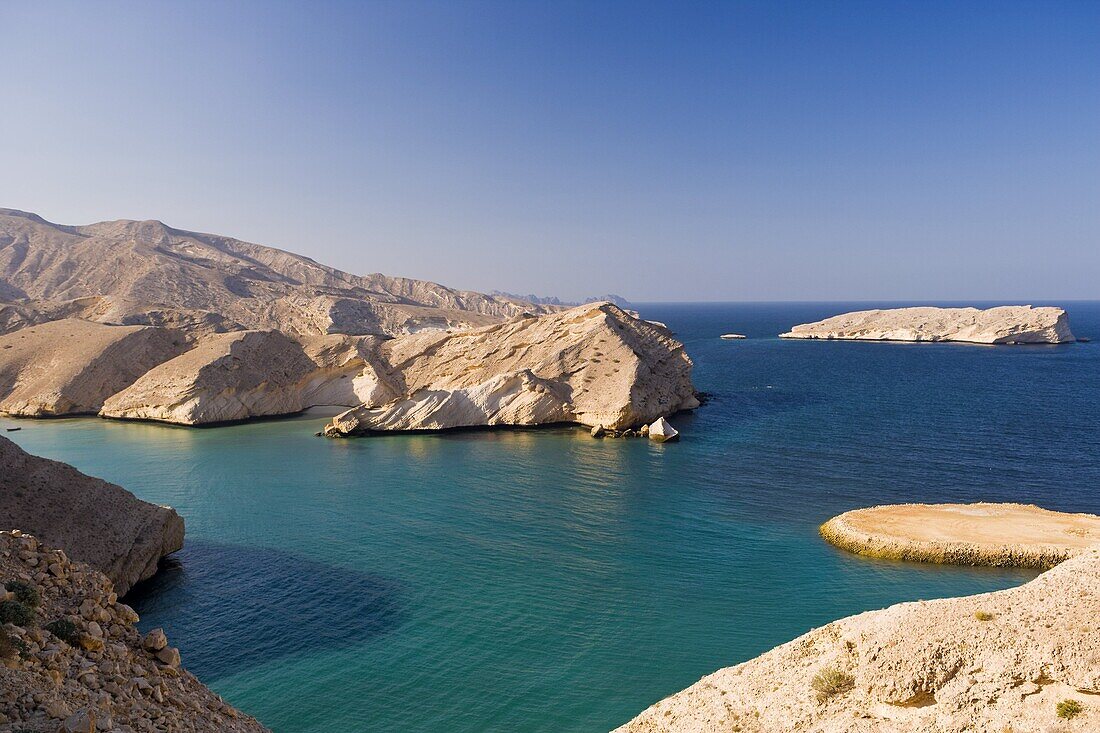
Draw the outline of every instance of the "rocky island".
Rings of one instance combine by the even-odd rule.
[[[985,504],[888,513],[877,508],[849,514],[842,524],[860,527],[859,534],[880,519],[894,535],[902,525],[909,531],[932,520],[948,522],[917,530],[921,535],[938,535],[945,544],[982,543],[987,533],[1019,530],[1019,534],[997,534],[1000,543],[1017,547],[1017,551],[989,556],[1033,567],[1035,558],[1052,558],[1045,549],[1054,535],[1073,557],[1018,588],[959,598],[904,603],[834,621],[744,663],[715,672],[690,687],[650,707],[615,733],[690,733],[808,731],[819,733],[934,733],[1054,731],[1082,733],[1100,728],[1100,637],[1095,626],[1100,610],[1100,538],[1093,535],[1100,517],[1044,512],[1033,507]]]
[[[991,344],[1006,344],[1067,343],[1075,340],[1069,326],[1068,316],[1062,308],[1033,306],[996,306],[990,309],[922,307],[858,311],[831,317],[818,322],[794,326],[789,332],[780,334],[780,338],[888,341],[948,341]]]

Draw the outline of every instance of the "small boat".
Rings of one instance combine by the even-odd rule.
[[[10,428],[6,428],[7,433],[8,432],[13,432],[22,430],[22,428],[20,427],[12,427]]]
[[[730,340],[741,339],[745,339],[746,335],[733,333],[729,333],[727,334],[722,334],[721,337],[723,339]]]

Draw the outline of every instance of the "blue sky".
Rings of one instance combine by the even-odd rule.
[[[615,291],[635,300],[992,299],[1008,300],[1100,298],[1100,2],[850,2],[758,3],[386,2],[382,3],[108,2],[0,1],[0,66],[4,71],[0,128],[0,205],[27,209],[64,224],[119,218],[158,218],[175,227],[220,233],[296,251],[347,270],[428,278],[457,287],[579,297]]]

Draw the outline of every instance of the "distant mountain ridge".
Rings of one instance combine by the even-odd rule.
[[[525,312],[546,313],[557,308],[513,298],[452,289],[433,282],[375,274],[359,276],[337,270],[300,255],[223,236],[176,229],[155,220],[115,220],[80,226],[54,224],[31,212],[0,208],[0,332],[59,318],[76,317],[107,323],[164,325],[205,332],[251,329],[278,329],[294,335],[335,333],[393,335],[431,328],[487,325]]]
[[[523,301],[537,305],[545,305],[569,307],[599,302],[610,302],[624,309],[632,309],[633,305],[626,299],[619,295],[609,294],[587,298],[583,301],[563,301],[554,296],[520,295],[494,289],[490,294],[494,296]]]

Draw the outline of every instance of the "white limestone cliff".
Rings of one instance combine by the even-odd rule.
[[[391,397],[391,393],[376,378],[368,356],[378,339],[337,335],[310,337],[300,342],[277,331],[239,331],[206,337],[193,349],[150,370],[128,388],[107,399],[100,413],[104,417],[149,420],[191,425],[238,421],[256,417],[293,414],[311,406],[324,404],[347,405],[370,399]]]
[[[618,429],[640,426],[675,411],[698,406],[691,380],[691,360],[667,329],[636,318],[611,303],[596,303],[549,315],[520,317],[506,323],[465,331],[405,336],[382,343],[380,354],[386,368],[381,380],[400,393],[394,401],[372,400],[333,419],[324,432],[331,436],[390,430],[436,430],[459,427],[502,425],[534,425],[567,422]]]

